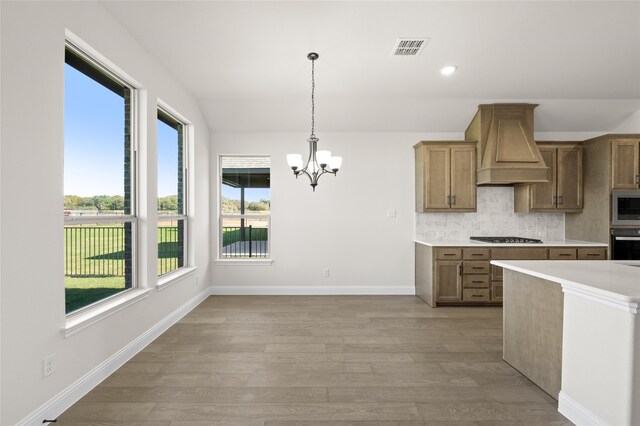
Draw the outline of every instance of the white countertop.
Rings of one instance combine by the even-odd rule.
[[[564,261],[555,260],[549,261],[542,260],[536,261],[519,261],[495,260],[490,262],[498,266],[561,284],[565,293],[569,292],[606,303],[637,314],[640,304],[640,261],[578,261],[574,260]]]
[[[529,247],[533,248],[538,247],[558,247],[569,246],[592,247],[608,247],[608,244],[576,240],[543,240],[543,244],[519,243],[486,243],[468,240],[428,240],[426,241],[414,240],[415,243],[436,247],[450,247],[454,246],[469,247]]]

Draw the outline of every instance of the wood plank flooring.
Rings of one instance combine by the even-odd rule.
[[[444,307],[432,309],[415,296],[218,296],[209,298],[58,418],[58,425],[203,426],[294,426],[467,425],[572,425],[557,410],[556,402],[514,369],[502,361],[502,309],[493,307]]]

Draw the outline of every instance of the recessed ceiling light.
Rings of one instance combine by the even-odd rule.
[[[441,67],[440,73],[445,76],[448,76],[452,74],[457,70],[457,66],[453,65],[449,65],[442,68]]]

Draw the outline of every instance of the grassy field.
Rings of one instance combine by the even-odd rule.
[[[65,227],[65,280],[66,312],[69,313],[103,299],[126,289],[125,280],[125,246],[124,242],[125,232],[124,225],[83,225]],[[177,226],[163,226],[158,229],[158,275],[165,274],[178,268],[178,237]],[[224,246],[240,240],[240,229],[230,228],[223,235]],[[254,228],[252,232],[252,241],[268,240],[268,230],[263,228]],[[248,239],[248,229],[245,229],[245,238]]]
[[[65,227],[65,282],[66,312],[68,313],[125,290],[125,248],[124,239],[125,231],[123,225],[118,226],[82,225],[84,226]],[[177,226],[173,227],[162,227],[158,229],[158,276],[178,268],[178,241]]]

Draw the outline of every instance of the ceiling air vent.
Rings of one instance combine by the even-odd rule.
[[[416,56],[422,53],[423,50],[430,38],[400,38],[397,39],[392,51],[392,56]]]

